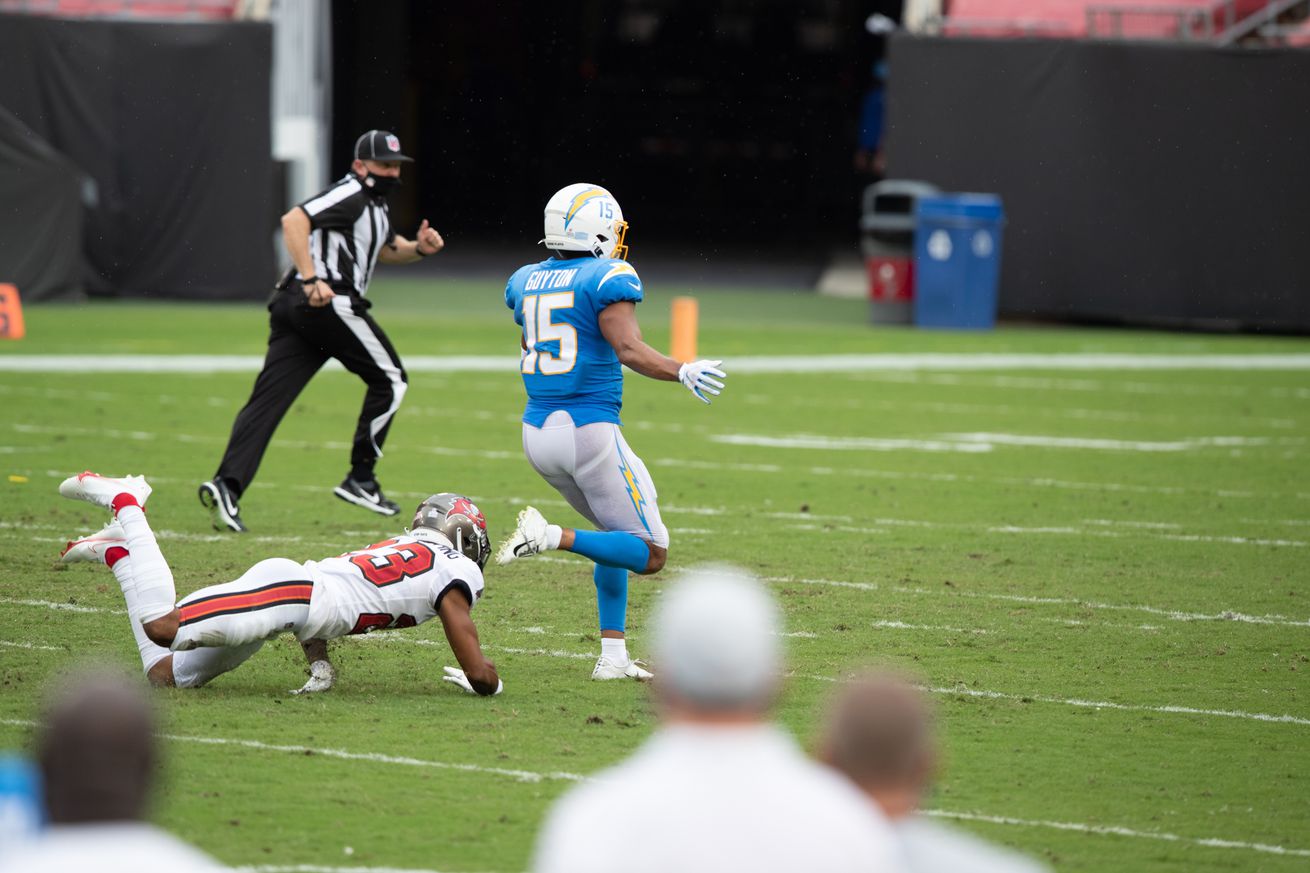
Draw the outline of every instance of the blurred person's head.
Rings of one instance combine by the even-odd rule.
[[[384,130],[372,130],[364,133],[356,141],[351,169],[364,185],[377,195],[384,196],[400,184],[401,164],[414,160],[402,153],[399,140],[394,134]]]
[[[725,723],[763,720],[771,707],[778,688],[783,661],[780,612],[773,597],[758,580],[741,570],[719,566],[693,569],[678,579],[664,593],[653,618],[653,650],[658,667],[655,685],[665,720]]]
[[[139,683],[117,673],[90,670],[66,675],[48,699],[37,737],[37,756],[44,783],[47,815],[53,824],[73,824],[143,819],[156,761],[155,724],[151,706]]]
[[[923,693],[903,677],[887,672],[870,672],[854,679],[842,688],[831,705],[819,750],[820,758],[846,776],[877,803],[889,818],[900,818],[914,812],[933,777],[938,762],[932,710]]]

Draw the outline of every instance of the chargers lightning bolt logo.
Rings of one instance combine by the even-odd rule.
[[[620,460],[619,469],[624,478],[627,491],[639,519],[648,533],[652,533],[649,526],[644,509],[646,501],[640,490],[640,485],[623,452],[621,446],[618,446],[616,437],[616,446]]]
[[[608,192],[604,189],[600,188],[591,188],[577,193],[570,203],[569,207],[565,214],[565,228],[567,228],[571,221],[585,204],[591,200],[600,197],[605,197],[609,196]]]

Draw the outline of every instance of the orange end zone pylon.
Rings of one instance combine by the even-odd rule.
[[[670,356],[679,362],[686,363],[695,360],[697,351],[698,317],[698,304],[696,299],[691,297],[677,297],[672,300],[671,329],[671,347]]]
[[[20,299],[17,287],[11,284],[0,284],[0,339],[21,339],[25,334],[25,330]]]

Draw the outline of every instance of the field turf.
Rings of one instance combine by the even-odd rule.
[[[723,398],[706,408],[678,386],[629,376],[624,414],[629,443],[648,462],[673,541],[667,571],[631,584],[629,647],[643,656],[651,605],[670,574],[700,562],[729,561],[765,577],[785,607],[790,668],[778,715],[808,745],[834,680],[866,663],[888,663],[915,671],[938,704],[947,757],[929,807],[988,837],[1031,852],[1062,870],[1305,870],[1310,864],[1310,378],[1307,370],[888,370],[806,373],[804,356],[841,353],[1310,354],[1308,340],[1023,327],[967,335],[868,328],[862,302],[722,288],[701,295],[701,353],[718,358],[784,356],[795,372],[731,375]],[[157,693],[168,741],[156,821],[232,865],[523,871],[546,807],[576,780],[626,756],[656,724],[644,686],[587,680],[598,647],[589,564],[563,556],[488,567],[488,591],[473,615],[507,686],[503,697],[474,700],[439,679],[452,661],[438,625],[336,642],[339,687],[309,700],[288,695],[305,677],[299,649],[285,637],[206,689]],[[65,539],[100,527],[102,513],[57,497],[58,479],[84,469],[148,475],[156,488],[149,510],[182,592],[233,578],[261,557],[316,558],[369,544],[401,526],[332,498],[345,466],[362,387],[345,372],[321,372],[287,416],[242,507],[250,535],[216,535],[194,492],[213,471],[254,374],[0,373],[0,748],[27,749],[42,689],[65,666],[91,660],[139,668],[116,583],[104,568],[55,562]],[[505,372],[415,372],[378,472],[385,490],[407,507],[434,490],[462,490],[477,499],[498,542],[525,501],[566,526],[579,520],[520,456],[521,386],[512,366],[518,338],[495,283],[384,281],[374,287],[375,314],[403,356],[505,355]],[[28,306],[26,340],[0,345],[0,357],[40,354],[263,354],[266,319],[259,305],[104,304]],[[678,288],[657,290],[639,310],[649,341],[667,348],[668,299]]]

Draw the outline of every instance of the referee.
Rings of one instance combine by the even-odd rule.
[[[352,447],[349,473],[333,493],[339,498],[385,516],[395,515],[400,507],[384,496],[373,472],[389,428],[407,388],[407,376],[391,342],[368,313],[371,304],[365,296],[376,262],[408,264],[442,250],[444,239],[424,219],[413,242],[393,232],[389,219],[387,195],[400,184],[401,164],[413,160],[402,153],[398,138],[387,131],[371,130],[357,139],[350,172],[323,192],[291,209],[282,218],[283,240],[296,270],[288,273],[269,305],[271,329],[265,361],[248,401],[235,420],[227,448],[214,477],[199,486],[200,502],[210,510],[217,530],[246,531],[237,505],[254,477],[276,427],[306,384],[330,357],[364,380],[367,388]]]

